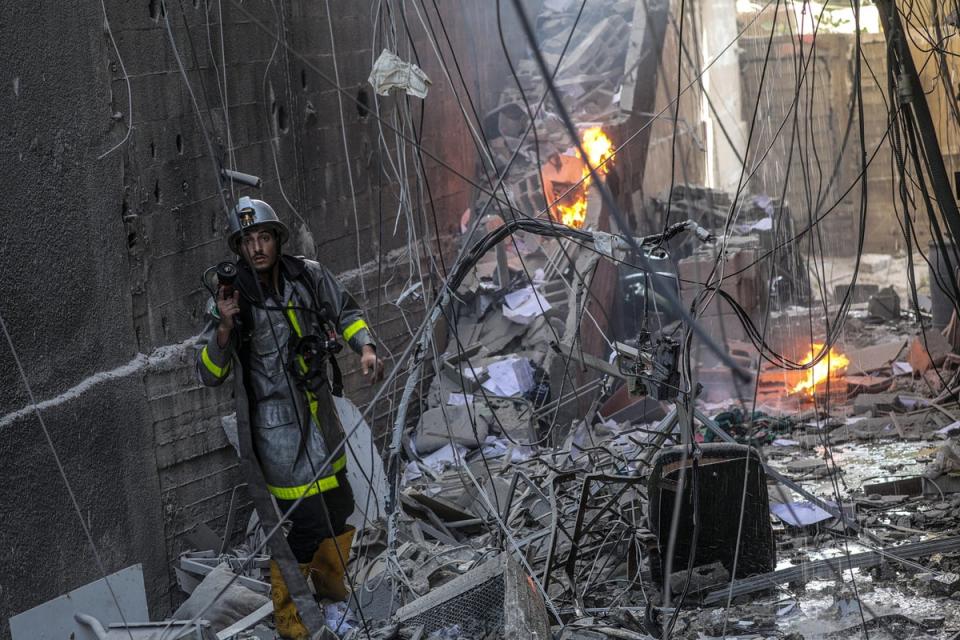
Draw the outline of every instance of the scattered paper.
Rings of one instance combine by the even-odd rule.
[[[533,368],[526,358],[513,357],[489,364],[487,370],[489,377],[481,386],[495,396],[509,397],[522,395],[529,391],[534,386],[533,375]]]
[[[892,362],[892,372],[894,376],[899,376],[912,374],[913,370],[912,366],[907,362]]]
[[[347,602],[337,602],[324,605],[324,616],[327,627],[340,637],[345,637],[354,627],[357,621],[353,612],[349,607]]]
[[[769,196],[761,194],[753,196],[752,200],[755,205],[763,210],[771,219],[774,214],[774,208],[772,198]]]
[[[522,462],[530,459],[531,453],[529,447],[515,445],[504,439],[493,436],[487,436],[482,451],[483,455],[488,458],[497,458],[506,456],[509,451],[510,455],[510,462]]]
[[[473,403],[474,399],[473,394],[466,394],[453,392],[448,395],[447,405],[452,406],[465,406]]]
[[[767,231],[772,230],[773,222],[772,218],[767,217],[760,220],[750,225],[749,229],[756,231]]]
[[[464,456],[468,453],[468,449],[458,444],[448,444],[432,453],[422,458],[422,462],[433,470],[441,473],[446,466],[459,466],[463,463]]]
[[[378,95],[388,96],[391,89],[401,89],[409,95],[420,98],[426,97],[431,81],[425,72],[416,65],[406,62],[385,48],[375,63],[368,80]]]
[[[800,502],[771,504],[770,511],[778,518],[785,523],[794,526],[805,526],[814,524],[834,517],[831,514],[810,502],[804,501]]]
[[[928,400],[922,398],[903,395],[897,395],[897,401],[908,410],[912,410],[921,407],[926,407],[930,404]]]
[[[956,421],[936,431],[937,434],[947,437],[949,437],[954,433],[960,431],[960,421]]]
[[[787,447],[788,446],[799,446],[800,443],[798,441],[789,439],[781,439],[777,438],[771,443],[775,446]]]
[[[484,372],[484,368],[477,366],[464,365],[461,370],[462,376],[468,379],[473,380],[477,380],[481,377]]]
[[[552,307],[540,292],[529,286],[505,295],[503,310],[503,316],[514,322],[523,325],[529,325],[539,316]]]

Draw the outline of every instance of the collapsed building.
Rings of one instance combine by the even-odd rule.
[[[960,354],[955,130],[960,124],[952,83],[957,17],[950,5],[705,2],[526,0],[453,8],[431,3],[159,2],[28,8],[1,28],[9,66],[6,235],[0,262],[10,293],[0,305],[5,361],[0,436],[8,460],[1,542],[10,551],[0,599],[3,638],[277,638],[269,563],[289,556],[282,508],[260,499],[241,458],[251,425],[228,387],[206,390],[195,381],[193,363],[214,266],[225,260],[226,217],[242,195],[268,198],[291,230],[290,247],[335,271],[365,309],[388,373],[384,383],[365,388],[356,361],[341,355],[347,398],[336,399],[356,506],[345,601],[312,598],[307,580],[292,588],[302,622],[315,638],[388,638],[953,637],[960,632]]]

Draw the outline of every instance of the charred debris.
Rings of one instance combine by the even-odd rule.
[[[325,638],[635,640],[650,638],[953,638],[960,634],[960,330],[957,312],[960,218],[938,135],[956,130],[955,105],[933,118],[925,96],[933,92],[906,36],[930,32],[912,6],[882,2],[864,12],[831,13],[833,33],[815,31],[826,5],[788,3],[787,19],[769,5],[737,6],[744,88],[743,113],[728,119],[719,86],[705,87],[695,69],[712,64],[706,52],[691,49],[689,8],[652,2],[545,0],[536,13],[512,15],[533,39],[510,64],[511,76],[492,111],[473,114],[488,180],[463,218],[432,290],[414,284],[398,298],[423,300],[425,318],[390,364],[389,381],[400,391],[384,416],[342,406],[358,510],[349,568],[350,600],[319,605]],[[223,534],[198,525],[174,568],[185,602],[164,621],[126,620],[104,627],[95,615],[75,619],[94,638],[274,638],[268,571],[272,529],[232,504]],[[903,234],[887,251],[869,252],[873,199],[866,185],[871,158],[865,122],[884,126],[879,144],[891,144],[889,174]],[[832,71],[854,78],[845,103],[830,95],[841,128],[821,129],[816,81],[806,79],[809,48],[821,38],[852,50]],[[741,160],[732,182],[722,184],[717,169],[690,168],[684,152],[703,143],[681,114],[680,94],[696,86],[715,141]],[[369,82],[376,93],[429,100],[432,80],[419,66],[388,51],[374,63]],[[796,61],[796,100],[784,114],[761,103],[780,81],[773,70],[743,62],[755,52]],[[886,53],[885,102],[864,111],[865,41],[880,42]],[[841,204],[849,215],[849,231],[820,222]],[[225,171],[227,182],[255,184],[255,177]],[[242,536],[232,536],[239,517],[250,518]]]

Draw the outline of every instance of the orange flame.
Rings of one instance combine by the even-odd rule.
[[[584,130],[581,134],[581,143],[586,152],[589,164],[601,175],[606,175],[609,171],[614,151],[613,143],[599,125]],[[557,203],[555,209],[561,222],[566,225],[576,228],[580,228],[586,220],[587,196],[591,182],[590,170],[584,163],[582,174],[583,180],[578,189],[574,189],[563,201]],[[577,157],[582,157],[578,150]]]
[[[612,142],[599,125],[585,129],[581,135],[581,139],[584,150],[587,152],[589,164],[599,171],[602,175],[606,175],[610,167],[610,163],[604,163],[607,159],[612,157],[614,151]],[[584,176],[589,176],[589,171],[585,165],[584,170]]]
[[[831,376],[835,377],[842,376],[850,362],[848,358],[831,347],[830,352],[811,368],[805,371],[805,377],[795,386],[791,389],[791,393],[804,393],[810,396],[814,395],[817,386],[825,383]],[[799,364],[805,365],[813,362],[825,348],[825,344],[813,344],[813,348]]]

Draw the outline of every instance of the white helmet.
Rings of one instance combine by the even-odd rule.
[[[235,253],[240,254],[240,243],[243,233],[261,227],[266,227],[276,231],[280,243],[285,242],[289,236],[288,229],[284,223],[280,221],[276,213],[270,205],[263,201],[244,196],[240,198],[228,219],[229,229],[228,244]]]

